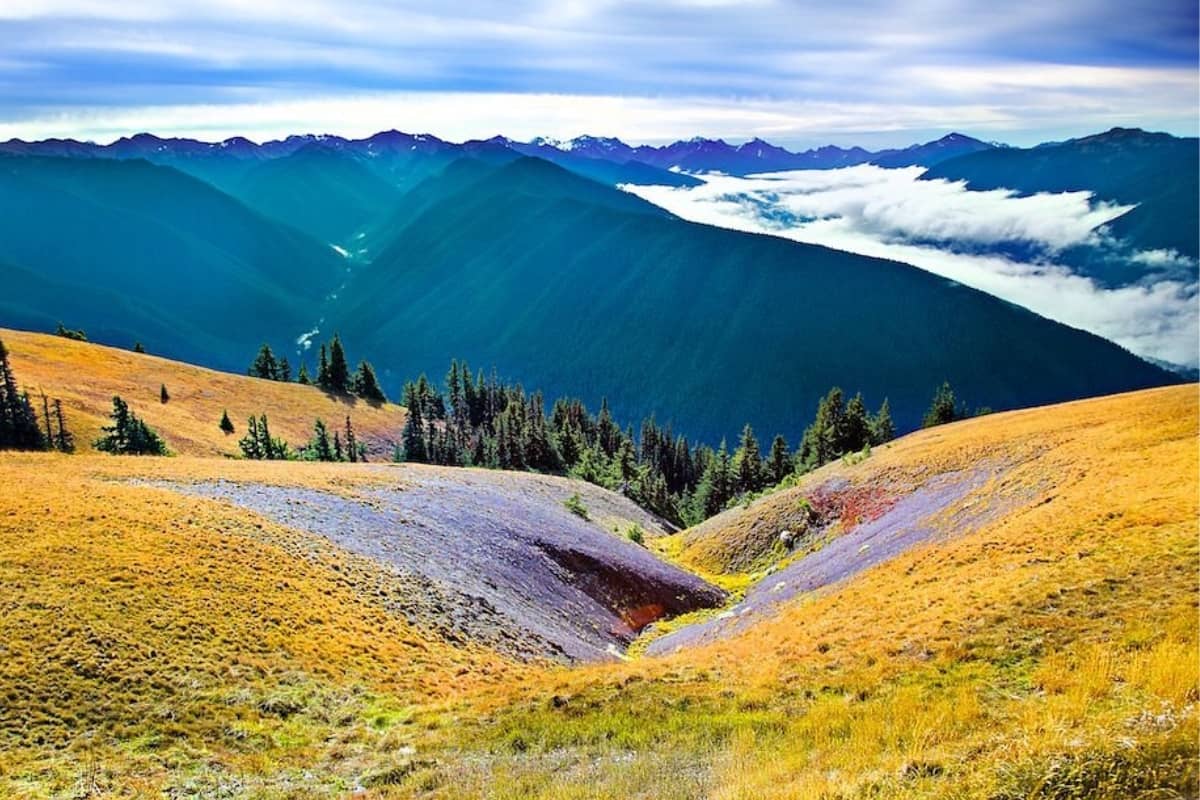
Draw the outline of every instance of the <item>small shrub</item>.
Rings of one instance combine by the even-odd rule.
[[[626,532],[626,537],[632,542],[638,545],[644,545],[644,532],[640,525],[633,523]]]
[[[89,340],[83,330],[79,329],[67,329],[60,320],[55,331],[55,335],[77,341],[85,342]]]
[[[583,503],[580,494],[576,493],[562,503],[567,510],[585,520],[589,520],[589,515],[588,510]]]

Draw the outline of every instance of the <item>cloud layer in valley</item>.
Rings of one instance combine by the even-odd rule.
[[[1146,281],[1105,288],[1054,258],[1067,247],[1104,244],[1096,229],[1131,207],[1092,203],[1087,192],[1018,196],[1005,190],[968,191],[962,183],[917,180],[922,169],[887,170],[867,165],[840,170],[781,173],[745,178],[710,175],[703,186],[687,189],[642,186],[625,188],[687,219],[751,232],[770,233],[861,254],[905,262],[1028,308],[1044,316],[1102,335],[1141,355],[1195,368],[1199,360],[1200,316],[1194,266],[1176,254],[1153,251],[1132,255],[1142,265],[1190,267],[1190,278]]]

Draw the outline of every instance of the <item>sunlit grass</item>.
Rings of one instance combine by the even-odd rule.
[[[23,489],[0,496],[0,583],[4,584],[0,670],[0,796],[79,796],[87,781],[117,796],[337,797],[361,789],[367,796],[461,798],[990,798],[1193,797],[1197,790],[1198,672],[1197,404],[1195,387],[1180,387],[973,420],[905,438],[860,464],[829,468],[859,484],[885,480],[894,487],[978,463],[1004,464],[991,483],[963,503],[1005,502],[1005,510],[970,532],[906,553],[843,584],[801,599],[733,638],[667,657],[574,668],[512,665],[487,653],[453,647],[389,614],[377,596],[387,578],[316,540],[230,507],[118,482],[131,475],[177,479],[220,476],[353,491],[378,474],[340,466],[7,455],[0,458],[0,480]],[[647,542],[673,558],[684,558],[686,536]],[[772,513],[770,496],[743,514]],[[736,590],[746,572],[724,576]]]
[[[309,440],[315,419],[323,418],[333,430],[340,430],[349,414],[358,439],[376,452],[376,460],[389,458],[404,426],[404,408],[391,404],[373,406],[364,401],[328,395],[315,387],[269,381],[210,370],[149,355],[46,335],[0,328],[0,337],[10,352],[13,370],[22,388],[37,396],[40,392],[62,399],[68,424],[80,448],[86,451],[100,434],[100,427],[108,423],[114,394],[126,400],[135,413],[164,436],[172,453],[208,456],[240,456],[238,444],[250,415],[268,414],[272,434],[297,447]],[[236,432],[226,435],[219,428],[222,412],[227,410]],[[163,385],[169,390],[170,402],[161,403],[159,392]]]

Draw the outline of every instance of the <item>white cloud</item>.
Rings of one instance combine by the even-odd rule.
[[[751,232],[770,233],[865,255],[901,261],[1028,308],[1044,316],[1101,335],[1138,354],[1194,367],[1200,360],[1200,306],[1196,284],[1167,280],[1152,284],[1106,288],[1049,259],[1028,263],[1004,256],[955,252],[955,246],[1001,245],[1024,242],[1038,244],[1050,252],[1093,239],[1092,229],[1123,212],[1123,207],[1089,205],[1087,193],[1046,194],[1020,198],[1006,191],[971,192],[961,184],[915,180],[921,170],[883,170],[870,166],[831,171],[790,173],[746,178],[707,176],[708,184],[691,189],[634,186],[625,188],[687,219]],[[1163,265],[1179,254],[1142,253],[1142,263]]]
[[[1134,262],[1152,267],[1169,267],[1184,268],[1194,266],[1191,259],[1171,249],[1153,249],[1134,253],[1131,258]]]
[[[1191,134],[1197,130],[1195,18],[1181,17],[1176,0],[1102,0],[1001,8],[985,0],[907,3],[901,11],[885,0],[849,0],[836,4],[774,0],[515,0],[503,4],[474,0],[434,5],[413,0],[212,0],[203,4],[187,0],[0,0],[0,117],[23,138],[95,135],[100,126],[120,134],[161,129],[160,115],[225,118],[225,132],[257,137],[300,132],[349,133],[365,113],[342,117],[346,98],[373,97],[384,106],[404,106],[413,127],[446,135],[547,135],[606,134],[649,143],[701,135],[742,139],[761,135],[794,147],[830,143],[895,147],[955,129],[1025,145],[1130,124]],[[298,97],[306,103],[286,131],[278,120],[257,121],[248,105],[288,113]],[[508,113],[474,99],[489,94],[510,107],[517,97],[522,113]],[[94,119],[105,113],[121,119],[101,126]],[[458,103],[451,113],[440,107],[443,98]],[[549,96],[563,108],[550,108],[538,100]],[[1123,42],[1113,45],[1110,31],[1120,29]]]

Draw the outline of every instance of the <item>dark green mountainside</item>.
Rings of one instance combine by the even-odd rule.
[[[798,427],[831,384],[889,399],[899,427],[915,428],[933,387],[948,378],[970,404],[1007,408],[1171,382],[1170,376],[1103,339],[1042,318],[1022,309],[908,266],[778,239],[687,223],[635,198],[532,158],[497,167],[454,165],[474,179],[451,181],[452,191],[439,195],[437,182],[419,187],[413,214],[397,218],[389,247],[351,277],[327,323],[383,365],[389,382],[423,369],[437,375],[451,357],[464,357],[474,364],[501,364],[509,375],[553,393],[576,393],[594,404],[606,393],[619,419],[633,419],[653,412],[710,441],[735,434],[736,421],[748,419],[757,429],[799,435]]]
[[[251,207],[329,243],[349,246],[354,235],[392,213],[402,194],[396,185],[368,168],[358,160],[318,145],[310,145],[288,156],[263,161],[250,169],[229,191]]]
[[[361,230],[367,254],[347,261],[325,242],[275,220],[192,176],[138,159],[0,157],[0,263],[8,280],[0,304],[0,323],[49,330],[60,320],[99,341],[128,346],[140,339],[152,352],[239,372],[264,341],[297,363],[296,337],[319,327],[322,338],[338,330],[356,353],[375,362],[388,393],[397,397],[400,381],[424,370],[437,377],[451,358],[465,358],[557,395],[577,395],[594,406],[606,394],[618,419],[637,419],[653,413],[706,442],[734,435],[746,419],[761,431],[783,431],[795,440],[821,395],[833,384],[889,402],[900,429],[916,427],[933,388],[948,379],[971,406],[1016,407],[1162,384],[1173,377],[1112,344],[909,266],[777,239],[687,223],[635,196],[536,158],[519,157],[489,141],[396,198],[359,167],[379,178],[417,142],[396,141],[394,151],[354,161],[312,146],[268,162],[253,161],[233,178],[257,205],[335,236]],[[301,191],[324,198],[314,209],[297,200]],[[217,165],[224,156],[211,154],[188,163]]]
[[[0,259],[6,279],[0,305],[5,323],[50,330],[59,319],[86,328],[95,339],[128,346],[141,339],[156,352],[223,368],[244,368],[247,350],[264,341],[288,345],[318,320],[324,299],[344,279],[344,261],[326,245],[257,213],[209,185],[172,169],[138,160],[63,159],[0,156]]]

